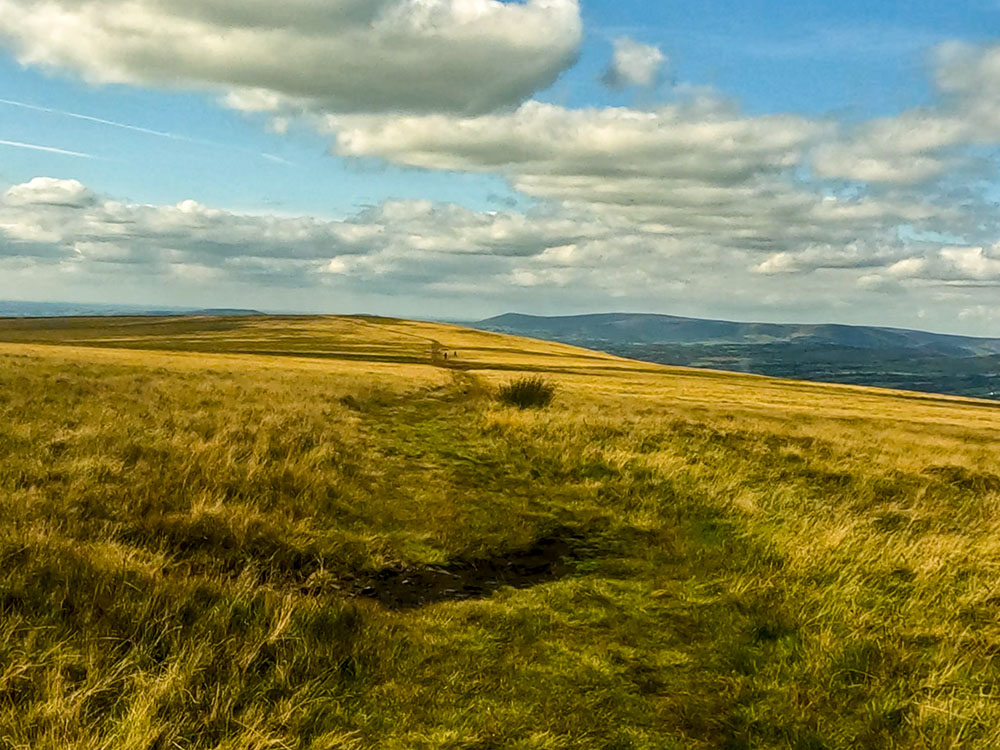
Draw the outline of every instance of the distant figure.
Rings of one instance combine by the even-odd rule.
[[[443,356],[445,361],[447,361],[448,357],[448,353],[446,351]]]

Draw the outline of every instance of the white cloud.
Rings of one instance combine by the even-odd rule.
[[[935,53],[936,71],[936,82],[940,90],[950,95],[960,96],[964,99],[976,99],[995,100],[996,95],[1000,93],[1000,45],[982,46],[953,41],[938,46]]]
[[[949,284],[979,284],[1000,285],[1000,243],[989,248],[970,246],[948,246],[929,249],[923,253],[902,259],[888,267],[886,271],[887,275],[899,280],[914,280],[935,282]]]
[[[621,37],[615,40],[612,60],[603,77],[604,84],[616,89],[632,86],[651,87],[657,83],[668,60],[666,56],[659,47],[640,43],[628,37]]]
[[[907,252],[907,248],[899,242],[877,242],[868,240],[848,242],[844,244],[812,244],[790,251],[784,251],[771,254],[762,262],[753,268],[754,273],[769,275],[810,273],[819,270],[859,270],[880,269],[895,262],[899,257]]]
[[[946,271],[943,276],[958,280],[989,281],[1000,282],[1000,258],[987,253],[986,249],[979,247],[970,248],[945,248],[938,252]],[[995,255],[1000,255],[1000,246],[992,248]]]
[[[221,91],[234,108],[274,111],[306,109],[335,112],[445,112],[479,113],[518,103],[550,83],[576,59],[582,31],[578,0],[528,0],[520,4],[489,0],[287,0],[282,4],[261,0],[0,0],[1,34],[23,64],[76,71],[90,81]]]
[[[26,183],[13,186],[4,193],[4,203],[11,206],[55,206],[71,208],[81,208],[96,204],[97,198],[94,193],[76,180],[64,180],[42,177],[37,177]]]
[[[813,163],[818,173],[823,177],[851,179],[866,182],[911,184],[920,183],[945,173],[956,163],[955,155],[947,151],[958,145],[975,141],[977,137],[975,124],[958,115],[932,110],[907,112],[895,117],[882,118],[862,125],[847,139],[825,143],[816,150]]]
[[[945,43],[935,51],[936,81],[942,100],[937,106],[916,110],[862,124],[844,138],[824,144],[816,151],[814,165],[820,176],[876,183],[917,184],[949,173],[961,165],[962,150],[964,146],[1000,143],[1000,46],[979,47],[962,43]]]
[[[910,257],[899,261],[891,265],[887,270],[889,275],[903,278],[919,276],[926,267],[928,262],[923,258],[917,257]]]
[[[399,117],[362,116],[328,117],[325,126],[337,135],[336,153],[346,156],[379,156],[395,163],[425,168],[484,172],[509,170],[524,174],[636,176],[707,179],[721,183],[737,183],[755,173],[783,170],[800,162],[803,146],[824,131],[824,126],[796,116],[777,115],[754,118],[739,117],[722,101],[697,101],[691,104],[666,106],[651,112],[620,108],[574,110],[533,101],[523,105],[514,113],[467,118],[442,115]]]

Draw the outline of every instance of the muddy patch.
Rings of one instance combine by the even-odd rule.
[[[388,609],[405,610],[445,601],[459,601],[486,598],[502,587],[527,588],[568,576],[576,570],[575,564],[584,558],[584,546],[582,540],[570,534],[556,534],[538,540],[530,546],[496,555],[456,560],[445,565],[403,569],[385,569],[354,582],[355,597],[374,599]]]

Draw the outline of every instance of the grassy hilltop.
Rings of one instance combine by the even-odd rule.
[[[377,319],[255,318],[0,320],[0,748],[116,750],[212,748],[548,750],[606,748],[995,748],[1000,742],[1000,405],[987,402],[666,368],[569,347],[434,324]],[[539,374],[558,385],[556,401],[543,411],[521,411],[497,404],[491,392],[520,373]]]

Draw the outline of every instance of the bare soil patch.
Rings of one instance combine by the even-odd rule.
[[[411,609],[443,601],[457,601],[486,598],[502,587],[527,588],[566,577],[575,571],[574,563],[583,558],[583,540],[572,530],[561,530],[537,540],[529,546],[494,555],[456,560],[441,566],[383,569],[366,578],[355,580],[355,596],[373,599],[388,609],[399,610]]]

